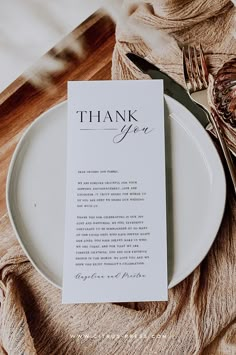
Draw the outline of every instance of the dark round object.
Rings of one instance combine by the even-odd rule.
[[[233,59],[225,63],[221,69],[217,73],[215,77],[213,91],[213,99],[215,107],[221,119],[222,119],[232,127],[235,128],[236,126],[236,58]]]

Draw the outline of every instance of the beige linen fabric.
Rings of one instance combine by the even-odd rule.
[[[60,355],[68,354],[95,355],[108,355],[119,354],[124,355],[159,354],[163,355],[218,354],[235,354],[235,326],[236,304],[235,300],[236,210],[236,201],[229,189],[224,218],[216,239],[208,255],[189,277],[177,286],[169,291],[169,301],[125,304],[101,304],[61,305],[61,291],[52,286],[37,273],[25,256],[22,250],[12,236],[7,215],[0,221],[2,230],[0,252],[0,283],[1,319],[0,338],[2,354],[17,355],[21,354]],[[183,84],[180,45],[184,43],[192,44],[201,41],[207,54],[208,61],[214,71],[229,57],[236,55],[236,45],[232,35],[234,27],[234,9],[228,0],[157,0],[142,4],[138,4],[129,8],[129,2],[125,0],[125,5],[128,10],[130,25],[117,27],[117,43],[114,51],[112,75],[114,79],[140,79],[144,77],[125,57],[125,53],[131,50],[144,55],[181,83]],[[165,36],[161,47],[154,51],[151,42],[145,43],[137,32],[137,22],[145,32],[147,25],[150,31],[146,37],[152,37],[152,30],[156,31],[155,35],[163,39],[157,30],[163,30],[175,39],[168,41]]]

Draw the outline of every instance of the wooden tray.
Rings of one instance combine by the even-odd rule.
[[[11,157],[17,143],[26,127],[43,112],[58,103],[66,99],[67,93],[67,81],[72,80],[107,80],[111,79],[111,63],[113,50],[115,42],[114,25],[111,19],[100,11],[98,11],[72,32],[73,38],[85,44],[85,54],[81,60],[74,54],[66,50],[68,41],[71,37],[71,34],[63,39],[58,46],[63,49],[59,53],[55,53],[55,49],[50,50],[46,55],[61,57],[66,60],[66,65],[64,70],[58,75],[54,75],[52,78],[53,85],[46,89],[41,89],[34,87],[23,75],[19,78],[0,95],[0,159],[1,163],[0,178],[0,237],[4,237],[7,232],[8,237],[13,234],[8,222],[5,198],[5,190],[7,173]],[[37,64],[33,67],[37,68]]]

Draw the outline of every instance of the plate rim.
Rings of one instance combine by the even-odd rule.
[[[35,119],[24,129],[20,138],[17,143],[11,158],[7,173],[6,184],[5,197],[8,216],[16,238],[24,252],[27,257],[39,274],[52,285],[59,289],[63,287],[56,283],[44,274],[43,272],[31,256],[24,244],[22,239],[19,234],[17,228],[11,209],[10,203],[11,183],[15,164],[18,156],[20,152],[22,146],[28,134],[41,120],[45,118],[46,115],[67,103],[67,99],[61,102],[54,105],[50,108],[42,113]]]
[[[16,146],[10,162],[7,174],[6,187],[6,201],[8,216],[16,238],[27,257],[39,274],[51,284],[57,288],[62,290],[62,285],[60,285],[55,282],[48,276],[44,273],[31,256],[24,244],[24,243],[17,229],[17,225],[14,221],[14,217],[12,213],[10,198],[14,167],[15,165],[22,146],[28,134],[38,123],[40,121],[53,111],[67,104],[67,100],[65,100],[53,106],[38,116],[23,132]],[[222,222],[226,203],[226,180],[224,170],[219,155],[215,146],[211,140],[209,135],[205,129],[195,116],[180,102],[167,95],[163,95],[165,99],[175,102],[173,103],[179,105],[190,115],[195,126],[201,129],[203,135],[208,142],[212,147],[221,168],[222,185],[221,200],[219,203],[221,209],[215,223],[211,238],[209,238],[209,242],[207,248],[204,248],[205,252],[193,263],[191,267],[181,273],[173,280],[169,281],[168,285],[168,289],[173,288],[190,275],[207,255],[216,237]]]
[[[226,178],[224,169],[218,152],[215,146],[208,133],[204,127],[193,113],[188,110],[182,103],[167,95],[169,100],[180,106],[189,113],[192,119],[192,124],[201,129],[201,135],[206,137],[204,139],[214,152],[215,156],[218,161],[221,171],[222,185],[221,196],[221,200],[219,203],[219,209],[222,205],[221,212],[218,208],[218,215],[216,219],[215,217],[215,222],[213,227],[211,228],[212,232],[212,237],[207,239],[209,240],[208,247],[204,248],[205,252],[202,252],[201,256],[199,256],[189,269],[187,269],[178,275],[174,281],[170,281],[168,287],[169,289],[177,285],[186,278],[197,268],[207,255],[211,248],[214,242],[221,225],[224,214],[226,203]]]

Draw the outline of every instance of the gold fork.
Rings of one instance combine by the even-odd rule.
[[[209,106],[207,99],[207,91],[209,84],[209,76],[207,67],[201,45],[200,44],[199,48],[188,46],[183,48],[183,61],[184,75],[188,94],[194,103],[195,102],[198,106],[204,110],[209,120],[212,124],[214,128],[220,143],[227,165],[232,181],[235,193],[236,193],[236,173],[235,169],[229,149],[225,141],[224,136],[218,121],[216,112],[213,108]]]

